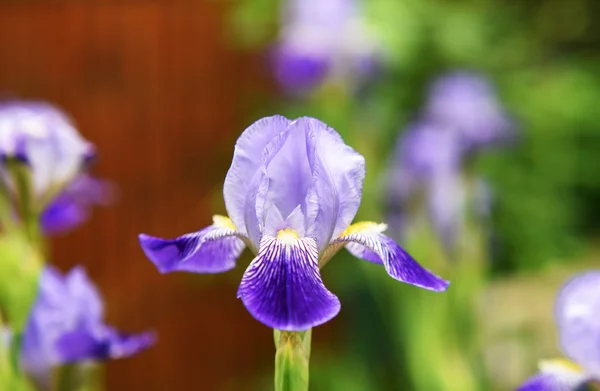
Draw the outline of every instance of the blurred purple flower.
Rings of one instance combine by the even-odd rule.
[[[418,122],[410,127],[399,140],[394,155],[388,187],[388,197],[389,211],[397,225],[394,230],[401,235],[408,218],[407,213],[414,205],[414,200],[422,196],[426,198],[430,219],[446,250],[452,251],[460,232],[466,209],[471,203],[475,212],[482,217],[489,215],[491,192],[489,186],[473,186],[469,195],[464,182],[464,165],[467,158],[484,147],[513,140],[515,136],[514,126],[502,109],[490,84],[481,76],[464,72],[458,72],[441,77],[432,84],[428,102]]]
[[[281,36],[278,43],[272,52],[275,77],[284,90],[293,94],[303,94],[313,89],[328,77],[351,79],[371,74],[374,70],[379,50],[373,38],[369,32],[362,18],[360,6],[356,0],[288,0],[284,7]]]
[[[245,246],[249,246],[257,255],[246,270],[238,291],[238,296],[255,319],[275,329],[299,331],[324,323],[334,317],[340,309],[339,299],[323,285],[319,269],[344,245],[355,256],[383,266],[389,275],[397,280],[435,291],[446,290],[448,283],[424,269],[397,244],[382,233],[387,226],[369,222],[351,224],[360,203],[365,172],[364,158],[344,143],[337,132],[316,119],[304,117],[292,121],[280,115],[261,119],[246,129],[237,141],[231,167],[225,179],[224,190],[225,204],[230,217],[215,216],[213,225],[194,233],[186,234],[171,241],[140,234],[140,243],[145,253],[161,272],[184,271],[199,273],[217,273],[232,269]]]
[[[58,109],[46,103],[34,102],[9,101],[0,103],[0,156],[7,158],[15,158],[27,163],[30,169],[35,203],[37,208],[42,208],[40,219],[43,230],[46,234],[61,233],[75,227],[87,219],[89,208],[93,205],[104,205],[111,201],[112,187],[106,182],[95,179],[85,172],[95,155],[95,147],[81,137],[68,117]],[[14,188],[13,179],[4,166],[0,166],[0,174],[9,188]]]
[[[563,359],[544,361],[540,362],[540,372],[529,379],[520,387],[517,391],[575,391],[587,382],[600,380],[600,271],[596,270],[578,275],[566,283],[558,295],[555,306],[555,317],[562,351],[571,362]]]
[[[392,228],[397,235],[401,235],[408,220],[408,212],[419,198],[424,197],[429,215],[434,228],[447,249],[452,248],[462,221],[466,195],[462,181],[461,164],[462,155],[458,135],[450,129],[423,122],[411,126],[398,141],[390,171],[388,185],[388,212],[396,223]]]
[[[88,174],[82,174],[71,182],[61,193],[50,202],[42,212],[40,219],[43,232],[48,235],[60,234],[68,231],[78,226],[87,220],[89,216],[89,209],[95,205],[107,205],[111,203],[114,197],[114,193],[113,186],[108,182],[93,177]]]
[[[492,144],[510,141],[514,138],[514,125],[505,112],[497,98],[494,89],[487,79],[474,73],[457,72],[445,75],[437,79],[430,88],[429,99],[424,110],[423,119],[451,129],[460,135],[463,149],[470,150]]]
[[[22,343],[21,362],[25,371],[42,384],[48,382],[52,367],[67,363],[113,359],[128,357],[152,345],[155,339],[154,335],[148,332],[134,335],[122,334],[103,323],[103,306],[102,301],[95,287],[89,280],[83,268],[79,267],[64,276],[56,269],[46,266],[40,278],[39,292],[25,329]]]
[[[11,101],[0,103],[0,155],[6,158],[13,157],[26,161],[31,169],[33,188],[35,195],[42,199],[58,191],[72,180],[84,169],[86,164],[95,154],[94,146],[81,137],[68,117],[58,109],[46,103],[36,102]],[[12,186],[5,172],[4,179]]]

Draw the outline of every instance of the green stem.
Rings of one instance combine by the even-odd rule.
[[[309,364],[311,339],[312,329],[302,332],[294,332],[274,330],[274,336],[276,348],[275,367],[275,391],[307,391],[309,383]]]
[[[54,379],[52,390],[55,391],[74,391],[78,389],[80,384],[79,374],[78,367],[74,364],[66,364],[59,367],[55,370]]]

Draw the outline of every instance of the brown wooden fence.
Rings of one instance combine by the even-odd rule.
[[[0,3],[0,94],[27,99],[41,99],[53,102],[71,114],[86,137],[97,144],[100,154],[97,173],[116,182],[120,191],[118,203],[112,207],[96,210],[91,221],[73,233],[54,240],[53,261],[64,269],[83,263],[107,299],[107,320],[118,327],[132,331],[154,328],[160,335],[156,347],[134,358],[108,364],[107,390],[245,390],[256,389],[249,380],[256,371],[271,371],[272,353],[270,332],[251,318],[235,295],[242,267],[226,276],[160,275],[144,257],[135,238],[141,232],[172,236],[195,230],[209,223],[214,204],[222,212],[220,187],[229,164],[235,139],[246,123],[244,111],[239,103],[242,93],[259,85],[257,59],[232,51],[223,27],[224,8],[220,2],[198,1],[193,3],[131,2],[124,4],[76,2],[18,2]]]

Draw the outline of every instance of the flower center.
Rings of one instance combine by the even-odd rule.
[[[278,231],[277,235],[277,239],[284,243],[285,244],[292,244],[296,242],[296,241],[299,237],[298,233],[294,230],[289,228],[285,228]]]

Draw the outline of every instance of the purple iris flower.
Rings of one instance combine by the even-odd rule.
[[[458,234],[458,228],[462,225],[467,197],[461,170],[462,156],[459,135],[448,128],[425,122],[421,122],[411,126],[398,141],[388,181],[388,207],[391,220],[397,223],[392,228],[397,235],[401,235],[408,221],[408,210],[419,205],[414,205],[422,196],[425,200],[425,205],[434,228],[447,249],[452,248]]]
[[[395,242],[382,233],[386,228],[385,224],[366,222],[351,224],[360,204],[365,170],[364,158],[345,143],[336,131],[316,119],[304,117],[292,121],[280,115],[261,119],[245,130],[237,141],[231,167],[224,182],[224,198],[229,217],[215,216],[213,224],[199,231],[168,240],[141,234],[139,238],[143,251],[162,273],[181,271],[200,273],[217,273],[232,269],[245,246],[249,247],[256,255],[244,274],[237,295],[255,318],[271,328],[293,331],[301,331],[328,321],[340,311],[340,301],[323,284],[319,269],[344,245],[355,256],[383,266],[389,275],[397,280],[435,291],[446,290],[448,283],[423,268]]]
[[[46,266],[40,278],[39,292],[24,332],[21,355],[22,365],[26,372],[43,385],[49,380],[52,367],[67,363],[113,359],[128,357],[154,344],[154,335],[148,332],[134,335],[123,334],[103,323],[103,303],[96,289],[80,266],[64,276],[55,268]]]
[[[106,182],[95,179],[85,172],[89,166],[89,162],[95,157],[95,147],[81,137],[68,117],[58,109],[48,104],[40,102],[9,101],[0,104],[0,155],[5,158],[16,158],[27,163],[30,169],[33,192],[33,201],[36,209],[41,211],[41,225],[46,234],[62,233],[80,224],[87,219],[91,205],[102,205],[111,201],[111,186]],[[14,188],[13,179],[4,167],[0,165],[0,174],[8,188]]]
[[[90,212],[90,208],[95,205],[107,205],[112,202],[114,193],[112,185],[106,181],[95,178],[88,174],[81,174],[64,188],[44,209],[41,214],[40,219],[41,225],[44,233],[48,235],[60,234],[68,231],[80,225],[88,219]]]
[[[452,250],[464,221],[466,207],[472,207],[477,214],[489,214],[490,188],[482,186],[472,186],[469,192],[465,185],[464,166],[467,159],[483,147],[514,140],[514,127],[498,101],[492,87],[486,79],[473,73],[455,72],[441,77],[432,84],[427,104],[418,121],[407,130],[399,140],[395,152],[388,188],[388,200],[392,221],[396,222],[396,232],[401,235],[408,218],[406,211],[414,206],[414,200],[424,195],[432,224],[447,250]]]
[[[562,359],[545,361],[540,362],[540,372],[529,379],[520,387],[517,391],[575,391],[587,383],[600,380],[600,271],[596,270],[581,274],[573,278],[565,284],[559,293],[555,305],[555,317],[562,351],[570,361]]]
[[[58,109],[48,104],[41,102],[28,102],[12,101],[0,103],[0,154],[4,157],[15,157],[27,162],[31,169],[33,190],[36,196],[43,199],[57,192],[72,180],[82,171],[86,164],[95,154],[94,146],[81,137],[68,117]],[[5,180],[10,181],[4,173]]]
[[[502,142],[511,141],[514,137],[514,125],[502,107],[496,96],[494,89],[487,79],[474,73],[462,72],[455,72],[441,77],[434,82],[430,88],[429,97],[423,115],[423,119],[451,129],[460,135],[463,148],[469,150]]]
[[[359,4],[354,0],[288,0],[285,5],[280,39],[273,52],[275,75],[280,85],[288,92],[301,94],[311,90],[328,77],[348,79],[371,74],[375,67],[378,49],[361,16]]]

